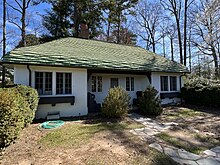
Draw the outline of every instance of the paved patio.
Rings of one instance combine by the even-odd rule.
[[[149,146],[169,156],[175,161],[181,164],[182,165],[220,165],[220,146],[218,146],[209,150],[204,151],[203,154],[199,155],[192,153],[189,152],[183,149],[180,149],[166,144],[161,140],[153,136],[164,131],[174,126],[178,125],[179,124],[173,122],[171,123],[160,123],[150,118],[147,118],[143,116],[134,113],[130,115],[130,118],[144,125],[145,126],[144,128],[131,130],[130,132],[138,136],[143,140],[152,142]]]

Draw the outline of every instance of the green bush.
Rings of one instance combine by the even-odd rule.
[[[107,96],[104,100],[102,108],[102,114],[107,117],[122,117],[126,115],[128,113],[129,109],[130,97],[126,91],[122,88],[121,87],[117,87],[115,88],[111,88],[109,91]]]
[[[151,87],[147,87],[145,91],[141,93],[143,94],[141,95],[143,96],[139,97],[138,102],[138,107],[141,113],[145,115],[151,115],[156,116],[161,114],[162,112],[162,108],[160,103],[160,99],[157,97],[156,97],[158,92],[157,91],[155,88]]]
[[[0,91],[0,147],[4,147],[8,145],[17,137],[24,126],[24,123],[23,110],[27,108],[27,104],[28,103],[24,104],[25,102],[24,98],[15,90],[7,89],[5,89]]]
[[[19,85],[15,87],[18,91],[25,99],[25,102],[26,100],[28,104],[28,108],[27,111],[24,112],[25,120],[25,126],[29,124],[33,121],[35,114],[35,113],[37,109],[39,99],[38,96],[38,92],[34,89],[30,87],[26,86]]]
[[[220,80],[214,80],[202,78],[190,78],[192,79],[188,79],[184,86],[181,90],[181,94],[182,98],[186,103],[196,105],[203,106],[220,107]]]
[[[0,146],[1,148],[9,145],[15,139],[19,136],[20,131],[28,124],[31,123],[34,117],[38,102],[38,95],[35,90],[30,87],[22,86],[19,86],[21,85],[9,88],[1,88],[0,91]]]

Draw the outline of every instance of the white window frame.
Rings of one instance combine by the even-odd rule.
[[[119,87],[120,86],[119,82],[119,78],[117,77],[111,77],[110,80],[110,88]],[[118,85],[113,87],[112,86],[112,79],[117,79],[118,83]]]
[[[134,82],[134,77],[126,77],[125,80],[125,85],[126,91],[132,92],[136,89],[133,88],[135,87]],[[127,90],[127,79],[128,81],[128,86],[129,86]],[[132,82],[133,79],[133,84]]]
[[[103,91],[103,77],[101,76],[91,76],[91,91],[94,93],[102,93]],[[95,79],[95,89],[93,92],[93,81],[92,83],[93,79],[94,77]],[[101,86],[101,90],[99,90],[99,84]],[[99,82],[99,78],[101,78],[101,83]]]
[[[160,89],[161,93],[172,92],[177,92],[178,90],[178,76],[174,75],[160,75]],[[168,90],[166,91],[162,90],[161,81],[162,81],[161,77],[168,77]],[[171,77],[176,77],[176,90],[171,90],[171,85],[170,87],[171,83]]]
[[[55,89],[55,95],[59,96],[60,95],[72,95],[72,82],[73,84],[72,73],[70,72],[55,72],[55,81],[56,79],[55,83],[55,87],[56,91]],[[57,94],[57,73],[63,74],[63,85],[62,83],[63,87],[63,93],[59,94]],[[71,76],[70,75],[71,80],[71,84],[70,85],[71,89],[71,93],[66,93],[66,89],[65,85],[66,81],[66,77],[65,79],[66,74],[70,74]]]
[[[43,73],[43,92],[42,90],[43,94],[41,94],[39,93],[40,96],[52,96],[53,94],[53,72],[45,71],[35,71],[34,78],[34,87],[36,90],[36,73]],[[46,82],[46,73],[51,73],[52,78],[51,76],[52,79],[51,90],[51,94],[46,94],[46,90],[45,92],[46,86],[45,88]]]
[[[169,76],[169,81],[170,85],[169,83],[170,91],[174,92],[172,91],[177,91],[177,76]],[[175,85],[176,90],[171,90],[171,77],[175,77],[176,79],[176,87]]]

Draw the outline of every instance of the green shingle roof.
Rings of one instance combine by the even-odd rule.
[[[121,45],[117,44],[103,42],[101,41],[89,40],[74,38],[65,38],[34,46],[19,48],[12,51],[3,58],[3,63],[21,64],[25,64],[57,66],[76,67],[81,67],[93,69],[101,69],[122,70],[145,71],[172,72],[188,72],[185,66],[179,64],[171,61],[167,59],[139,47]]]

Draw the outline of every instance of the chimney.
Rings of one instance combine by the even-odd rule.
[[[86,22],[82,22],[80,25],[80,27],[79,38],[88,39],[89,39],[89,33],[88,24],[87,26]]]

